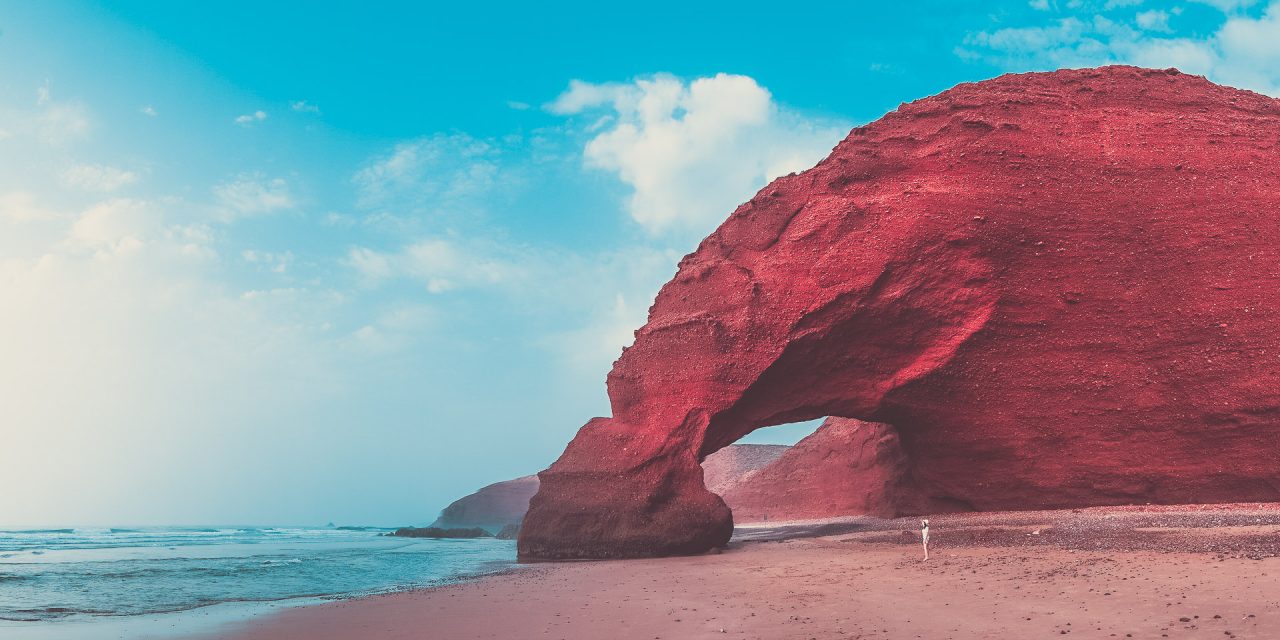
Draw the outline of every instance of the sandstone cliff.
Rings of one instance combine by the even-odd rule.
[[[491,484],[448,505],[430,526],[438,528],[482,528],[492,534],[500,533],[507,525],[518,524],[523,520],[531,497],[537,492],[539,484],[537,476],[525,476],[515,479]]]
[[[730,508],[704,485],[699,461],[759,427],[835,415],[894,425],[917,489],[930,500],[977,511],[1114,504],[1280,500],[1280,337],[1280,144],[1280,101],[1172,71],[1112,67],[1004,76],[904,105],[874,123],[855,129],[814,169],[775,180],[737,210],[687,258],[654,301],[648,321],[607,377],[613,416],[589,421],[541,478],[518,542],[524,558],[622,557],[700,552],[726,542],[733,528]]]
[[[491,484],[450,504],[430,526],[434,528],[481,528],[499,537],[504,533],[510,537],[523,520],[531,497],[538,491],[538,476],[526,476]],[[724,493],[752,476],[755,472],[778,459],[790,447],[783,445],[747,445],[730,445],[707,457],[702,464],[706,485],[718,493]]]
[[[702,463],[704,483],[709,490],[721,496],[738,485],[749,480],[760,470],[774,462],[790,448],[785,445],[768,445],[746,444],[728,446],[708,456]]]
[[[803,439],[770,464],[724,492],[716,491],[731,509],[735,522],[752,522],[824,518],[857,515],[891,518],[906,512],[937,511],[938,505],[925,505],[914,487],[896,430],[892,426],[843,418],[828,418],[813,434]]]

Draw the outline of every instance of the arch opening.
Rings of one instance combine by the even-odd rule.
[[[832,416],[820,419],[762,428],[709,455],[702,464],[706,488],[721,497],[732,512],[735,524],[823,519],[854,516],[893,517],[921,512],[926,506],[912,478],[909,460],[892,425]]]
[[[814,433],[828,417],[821,417],[809,420],[780,424],[757,429],[739,439],[733,445],[769,445],[792,446]]]

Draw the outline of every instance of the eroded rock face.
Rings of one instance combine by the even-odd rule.
[[[736,522],[797,520],[862,515],[890,518],[902,515],[935,511],[916,490],[896,430],[890,425],[833,417],[827,419],[815,432],[791,447],[775,461],[726,491],[716,491],[730,507]]]
[[[713,493],[723,496],[738,485],[748,481],[762,469],[778,460],[791,447],[784,445],[749,444],[737,444],[728,446],[709,455],[702,463],[704,485]]]
[[[539,481],[536,474],[491,484],[450,504],[430,526],[436,528],[481,528],[502,539],[514,539],[527,510],[530,499],[539,489]],[[749,478],[757,471],[778,459],[789,447],[785,445],[762,445],[747,444],[728,446],[708,456],[702,463],[705,485],[718,494],[722,494]]]
[[[733,518],[722,500],[703,486],[699,460],[761,426],[835,415],[895,425],[918,489],[931,500],[981,510],[1148,503],[1280,500],[1280,368],[1280,171],[1280,102],[1178,73],[1114,67],[999,77],[905,105],[876,122],[856,129],[826,159],[807,172],[778,179],[738,209],[689,256],[655,300],[646,323],[607,378],[613,417],[590,420],[542,477],[518,541],[524,558],[623,557],[701,552],[728,541]]]

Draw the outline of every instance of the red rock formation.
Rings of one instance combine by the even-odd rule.
[[[784,445],[739,444],[728,446],[709,455],[702,463],[704,485],[712,492],[722,496],[737,486],[750,480],[758,471],[775,462],[791,447]]]
[[[444,509],[431,527],[446,528],[460,528],[479,527],[495,535],[508,525],[522,523],[531,498],[539,489],[539,477],[531,475],[492,484],[453,502]]]
[[[482,528],[496,535],[519,526],[527,511],[530,499],[539,489],[538,476],[525,476],[489,485],[450,504],[430,526],[437,528]],[[724,493],[749,478],[760,469],[778,459],[789,447],[785,445],[760,445],[749,444],[728,446],[708,456],[702,463],[705,485],[717,493]]]
[[[524,558],[619,557],[699,552],[727,542],[733,523],[728,507],[702,484],[698,460],[760,427],[834,414],[896,426],[918,487],[930,499],[981,510],[1148,503],[1280,500],[1280,346],[1280,101],[1173,72],[1112,67],[1005,76],[916,101],[853,133],[812,170],[778,179],[740,207],[688,257],[655,300],[647,323],[608,377],[613,417],[592,419],[542,477],[518,544]]]
[[[857,515],[891,518],[903,513],[917,513],[935,510],[924,505],[910,478],[906,455],[902,451],[896,430],[890,425],[833,417],[827,419],[815,432],[790,448],[775,461],[725,491],[716,491],[731,509],[736,522],[749,522],[810,519]]]

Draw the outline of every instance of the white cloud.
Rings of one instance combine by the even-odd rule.
[[[559,304],[581,309],[582,320],[570,328],[552,333],[541,340],[541,345],[549,350],[554,357],[590,380],[602,380],[624,348],[632,344],[635,331],[645,323],[649,307],[661,286],[674,275],[680,252],[640,247],[631,247],[626,249],[598,254],[583,258],[557,261],[562,264],[558,275],[539,275],[537,281],[558,280],[566,284],[560,289],[550,293],[561,302],[541,304]]]
[[[573,429],[559,414],[587,413],[605,394],[582,392],[569,368],[586,370],[591,384],[603,385],[603,372],[638,325],[657,286],[670,277],[680,253],[637,246],[636,238],[599,238],[625,246],[614,255],[589,240],[580,253],[550,242],[529,247],[507,241],[497,220],[513,183],[536,174],[540,193],[559,191],[511,220],[520,238],[551,238],[571,223],[538,220],[585,182],[598,186],[600,175],[581,180],[580,141],[560,126],[513,138],[476,139],[460,134],[407,141],[372,161],[332,195],[357,197],[361,205],[338,209],[329,230],[287,210],[311,203],[301,189],[312,181],[283,168],[199,182],[209,167],[267,167],[271,158],[241,147],[226,157],[200,140],[218,134],[193,130],[181,140],[158,139],[143,95],[97,114],[54,91],[33,97],[26,91],[2,124],[15,137],[2,145],[11,161],[0,189],[0,308],[20,311],[0,314],[0,396],[8,446],[0,446],[0,485],[18,485],[54,460],[83,474],[53,474],[34,500],[0,498],[0,510],[11,519],[154,520],[338,519],[344,500],[298,504],[329,476],[306,476],[306,468],[372,470],[406,468],[370,442],[412,439],[401,458],[419,457],[471,415],[462,397],[475,379],[516,399],[521,419]],[[372,222],[441,208],[464,214],[391,233]],[[253,485],[278,487],[254,506],[234,497]],[[41,140],[87,137],[82,146],[48,147]],[[274,212],[286,215],[233,226],[221,223]],[[369,493],[343,479],[332,484],[357,496]],[[242,471],[229,480],[217,474],[228,462]],[[619,119],[591,116],[605,133]],[[182,171],[145,170],[177,161]],[[344,438],[354,428],[379,437]],[[368,421],[370,404],[379,406],[379,420]],[[494,380],[492,362],[501,362],[504,375]],[[193,148],[216,155],[192,160]],[[84,474],[105,479],[86,487]],[[584,213],[571,202],[565,217]],[[188,478],[177,487],[163,478]],[[168,106],[166,119],[184,109]]]
[[[512,286],[526,277],[529,263],[538,259],[512,247],[485,242],[442,238],[426,238],[411,244],[394,253],[386,253],[363,247],[354,247],[348,251],[346,263],[369,284],[376,285],[393,278],[407,278],[421,282],[430,293],[437,294],[473,287]]]
[[[74,250],[88,250],[100,255],[121,255],[134,252],[142,248],[161,227],[161,220],[157,211],[146,202],[126,199],[117,199],[93,205],[81,215],[68,230],[67,246]]]
[[[268,118],[268,114],[262,110],[258,110],[251,113],[238,116],[234,120],[235,123],[242,126],[250,126],[256,123],[264,121]]]
[[[590,83],[575,79],[570,81],[568,89],[560,95],[545,108],[552,113],[563,115],[573,115],[588,109],[610,104],[630,89],[631,85],[620,83]]]
[[[306,100],[292,101],[290,104],[291,109],[296,112],[317,113],[321,112],[318,106],[308,103]],[[262,115],[265,119],[265,114]]]
[[[626,294],[620,292],[615,295],[612,303],[594,311],[585,324],[577,328],[551,335],[543,340],[543,345],[552,350],[563,361],[575,369],[584,372],[607,372],[612,362],[620,356],[622,349],[633,344],[635,331],[644,325],[651,296],[637,300],[629,299]]]
[[[661,75],[628,83],[593,84],[575,81],[547,109],[561,115],[605,112],[608,119],[595,121],[598,130],[585,146],[584,155],[587,166],[613,172],[633,190],[627,205],[630,216],[652,234],[670,231],[702,235],[772,178],[808,168],[824,157],[847,132],[847,127],[809,120],[779,108],[768,91],[747,76],[720,74],[686,83],[671,76]]]
[[[177,226],[165,219],[166,205],[149,201],[116,199],[94,204],[78,215],[55,218],[60,233],[46,242],[33,234],[22,235],[29,259],[0,253],[0,308],[22,312],[0,314],[0,386],[3,399],[6,445],[0,448],[0,474],[9,486],[54,461],[67,467],[97,474],[109,467],[103,486],[87,487],[71,476],[51,478],[40,490],[88,519],[104,523],[121,510],[138,509],[130,517],[153,518],[128,501],[95,511],[104,494],[123,495],[204,465],[203,459],[237,454],[226,442],[245,439],[275,449],[273,434],[290,431],[292,420],[270,420],[283,414],[303,415],[312,402],[303,388],[330,389],[324,330],[306,324],[307,315],[322,315],[322,296],[299,297],[288,309],[266,308],[261,300],[244,298],[217,278],[206,235],[200,228]],[[29,504],[0,498],[1,509],[12,518],[39,517]],[[177,499],[164,517],[194,518]],[[163,502],[177,497],[162,493],[146,499]],[[202,490],[196,484],[183,486],[183,494]],[[281,439],[305,441],[291,434]]]
[[[392,210],[398,213],[422,213],[424,209],[442,210],[479,197],[490,199],[498,185],[500,169],[499,161],[500,151],[494,144],[462,134],[426,137],[397,144],[389,153],[378,158],[352,176],[358,192],[358,203],[362,208]]]
[[[287,182],[281,178],[268,179],[258,174],[243,174],[234,180],[214,187],[213,192],[220,206],[218,213],[220,218],[225,220],[272,213],[294,207],[295,201]]]
[[[380,314],[369,323],[362,326],[351,333],[349,343],[359,351],[376,354],[388,354],[408,347],[415,337],[430,329],[439,315],[429,306],[414,304],[402,304]]]
[[[73,166],[65,172],[62,177],[64,184],[77,188],[92,191],[111,192],[136,182],[138,178],[137,173],[105,165],[82,164]]]
[[[1259,2],[1259,0],[1193,0],[1191,1],[1212,6],[1226,13],[1233,13],[1245,8],[1251,7]]]
[[[157,110],[151,105],[143,105],[139,110],[140,113],[149,117],[156,117],[158,114]]]
[[[36,89],[35,107],[6,109],[7,127],[0,138],[15,137],[29,139],[48,146],[62,146],[86,137],[94,127],[90,111],[81,101],[57,99],[54,95],[49,82]],[[27,149],[27,155],[37,153],[37,149]]]
[[[570,314],[570,322],[558,322],[550,331],[532,337],[532,341],[577,375],[584,375],[593,382],[600,380],[646,318],[648,307],[661,285],[672,277],[681,252],[638,246],[612,251],[581,253],[512,245],[485,239],[452,236],[424,238],[391,252],[362,247],[350,248],[345,262],[369,287],[380,287],[399,280],[415,283],[431,294],[487,294],[510,314]],[[364,339],[381,341],[386,331],[374,325],[362,329]]]
[[[439,293],[470,284],[491,285],[507,282],[520,278],[523,274],[520,264],[506,256],[462,249],[456,243],[441,239],[428,239],[412,245],[406,250],[407,266],[410,274],[427,282],[428,290],[433,293]]]
[[[346,264],[357,272],[370,284],[378,284],[395,276],[397,272],[392,263],[392,256],[370,249],[362,247],[354,247],[349,250],[346,260]]]
[[[44,142],[51,144],[61,144],[86,135],[91,130],[91,123],[88,109],[79,103],[53,102],[46,101],[41,103],[41,108],[36,118],[37,131]]]
[[[1039,11],[1058,11],[1062,9],[1073,11],[1098,12],[1105,12],[1139,6],[1143,4],[1144,0],[1029,0],[1028,5],[1033,9]]]
[[[1138,13],[1135,20],[1140,30],[1101,16],[1084,19],[1069,16],[1047,26],[1015,27],[971,34],[958,52],[963,57],[980,58],[1012,70],[1050,70],[1062,67],[1078,67],[1120,63],[1156,68],[1175,67],[1185,72],[1204,75],[1217,82],[1280,97],[1280,2],[1273,2],[1257,18],[1242,14],[1229,16],[1217,31],[1201,38],[1159,33],[1168,29],[1167,17],[1157,12]],[[1212,3],[1226,11],[1246,6],[1239,3]]]
[[[0,220],[16,223],[51,220],[61,217],[59,214],[38,202],[34,194],[24,191],[8,192],[0,195]]]
[[[1135,14],[1135,23],[1142,29],[1149,31],[1170,32],[1169,21],[1169,14],[1161,10],[1149,10]]]
[[[1107,62],[1110,54],[1105,45],[1099,38],[1097,26],[1108,28],[1114,23],[1104,18],[1096,26],[1092,20],[1087,22],[1075,17],[1066,17],[1044,26],[1008,27],[989,32],[980,32],[969,35],[965,40],[966,45],[982,52],[988,60],[1009,67],[1020,68],[1029,67],[1049,69],[1090,66]]]
[[[263,267],[273,273],[282,274],[286,273],[294,260],[294,255],[291,251],[273,252],[249,249],[241,251],[241,257],[245,262]]]
[[[407,269],[410,274],[425,281],[428,291],[432,293],[442,293],[457,288],[463,278],[471,279],[472,274],[465,271],[467,262],[457,247],[445,240],[434,239],[418,242],[407,249],[403,260]]]
[[[412,282],[433,294],[487,294],[511,314],[570,314],[572,321],[557,323],[553,329],[530,340],[572,371],[594,382],[601,380],[623,348],[633,341],[634,331],[644,324],[649,305],[662,284],[673,276],[680,252],[639,246],[618,250],[586,254],[512,245],[484,239],[451,236],[424,238],[391,252],[363,247],[351,247],[344,262],[369,287],[384,287],[396,281]],[[376,323],[364,326],[352,336],[359,344],[386,347],[390,339],[386,326]]]
[[[1117,57],[1116,62],[1126,63],[1148,68],[1176,68],[1187,73],[1208,76],[1216,81],[1244,88],[1262,89],[1255,87],[1250,87],[1248,83],[1237,83],[1229,82],[1218,72],[1226,71],[1231,75],[1229,70],[1219,68],[1221,60],[1213,50],[1202,42],[1184,38],[1149,39],[1137,44],[1123,46],[1125,53]]]
[[[1267,76],[1275,87],[1275,79],[1280,76],[1280,13],[1280,2],[1271,4],[1258,19],[1240,16],[1229,18],[1208,46],[1215,49],[1224,66],[1230,66],[1237,72]]]

